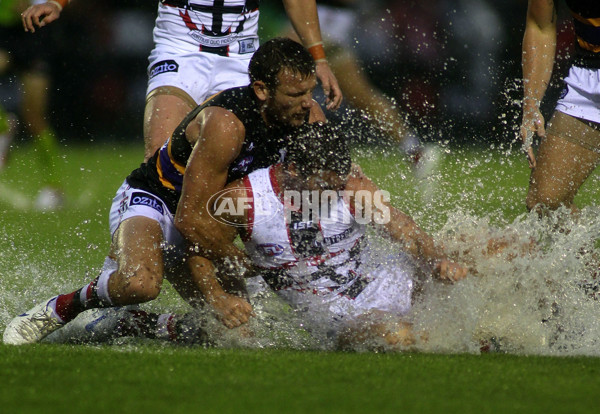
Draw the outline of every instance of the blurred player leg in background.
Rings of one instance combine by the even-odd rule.
[[[64,196],[60,178],[56,170],[55,162],[58,158],[58,141],[55,133],[48,120],[47,110],[49,102],[50,79],[45,70],[41,68],[34,68],[21,74],[23,93],[21,110],[22,120],[33,139],[34,147],[38,159],[40,176],[43,180],[43,186],[35,201],[34,207],[41,210],[62,208],[64,201]]]
[[[33,140],[34,151],[37,158],[41,188],[33,206],[39,209],[54,209],[62,207],[64,197],[60,179],[54,167],[58,158],[58,144],[56,135],[48,119],[51,81],[49,73],[49,65],[46,61],[48,46],[40,47],[39,42],[52,44],[46,36],[34,38],[23,32],[20,20],[20,13],[30,2],[22,0],[3,0],[0,4],[0,47],[3,51],[0,55],[0,72],[11,72],[17,76],[21,93],[20,104],[15,109],[18,113],[21,124]],[[11,139],[17,131],[16,119],[4,110],[0,114],[0,161],[6,162]]]
[[[355,38],[353,32],[359,23],[358,0],[328,0],[319,2],[318,10],[323,40],[328,60],[331,68],[338,80],[346,101],[373,125],[388,136],[394,142],[398,143],[401,150],[409,159],[418,178],[424,178],[432,172],[440,154],[434,147],[423,145],[416,131],[407,124],[406,118],[398,108],[397,104],[374,85],[366,74],[355,51]],[[351,108],[345,108],[344,118],[355,116]],[[290,30],[288,36],[295,38]]]
[[[17,125],[16,118],[13,114],[6,111],[0,106],[0,170],[3,169],[7,162],[11,145]]]

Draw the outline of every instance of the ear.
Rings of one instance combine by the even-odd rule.
[[[253,81],[252,87],[254,91],[255,94],[260,101],[264,102],[268,99],[269,95],[269,91],[266,85],[263,81],[258,80],[254,82]]]

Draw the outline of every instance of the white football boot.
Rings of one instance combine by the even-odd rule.
[[[62,327],[65,323],[61,321],[59,317],[50,305],[57,298],[54,297],[34,307],[28,311],[16,317],[9,323],[4,332],[3,340],[4,344],[19,345],[37,343],[51,333]]]

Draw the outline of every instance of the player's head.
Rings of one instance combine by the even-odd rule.
[[[278,37],[269,40],[261,45],[251,59],[249,66],[249,74],[251,83],[258,81],[262,82],[273,92],[280,82],[278,75],[286,68],[303,79],[315,76],[315,63],[310,53],[300,44],[288,38]]]
[[[306,182],[308,189],[315,190],[340,190],[344,188],[351,165],[351,158],[346,135],[339,126],[328,123],[315,123],[313,124],[306,124],[299,128],[295,137],[288,143],[284,164],[287,168],[292,169],[300,178]]]
[[[313,102],[312,93],[316,86],[315,63],[311,55],[302,45],[288,38],[274,38],[261,45],[250,60],[249,73],[251,84],[257,97],[263,104],[261,108],[266,115],[268,122],[298,126],[305,122]]]

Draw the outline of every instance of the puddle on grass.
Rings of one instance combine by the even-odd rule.
[[[585,207],[576,219],[562,209],[541,220],[535,213],[523,214],[509,222],[496,214],[484,215],[468,211],[459,203],[458,207],[444,213],[444,223],[431,235],[444,245],[447,253],[472,267],[473,271],[467,279],[452,285],[427,280],[406,319],[413,323],[415,331],[422,333],[410,349],[423,352],[460,353],[480,353],[482,348],[516,354],[561,355],[598,355],[600,351],[600,290],[595,278],[600,266],[600,255],[595,245],[600,229],[600,207]],[[251,334],[223,328],[213,317],[206,317],[203,327],[208,333],[214,346],[226,348],[252,348],[335,349],[327,329],[315,330],[314,325],[322,322],[305,320],[271,293],[259,293],[252,298],[256,316],[247,327]],[[28,309],[37,301],[43,300],[59,292],[68,292],[89,279],[81,269],[52,257],[11,257],[10,249],[0,265],[11,272],[12,283],[0,282],[0,329],[4,328],[12,317]],[[159,300],[141,307],[153,312],[186,311],[180,302]],[[385,258],[398,248],[374,234],[369,234],[372,244]],[[80,331],[84,337],[86,320],[70,327],[72,334],[65,327],[62,334],[49,337],[55,341],[63,341]],[[508,241],[500,250],[488,249],[489,238]],[[357,349],[374,348],[378,351],[390,350],[379,343]],[[486,163],[485,157],[466,168],[466,172]],[[115,343],[123,343],[132,340],[120,339]],[[436,203],[435,195],[427,203]],[[60,275],[78,275],[65,278]]]

